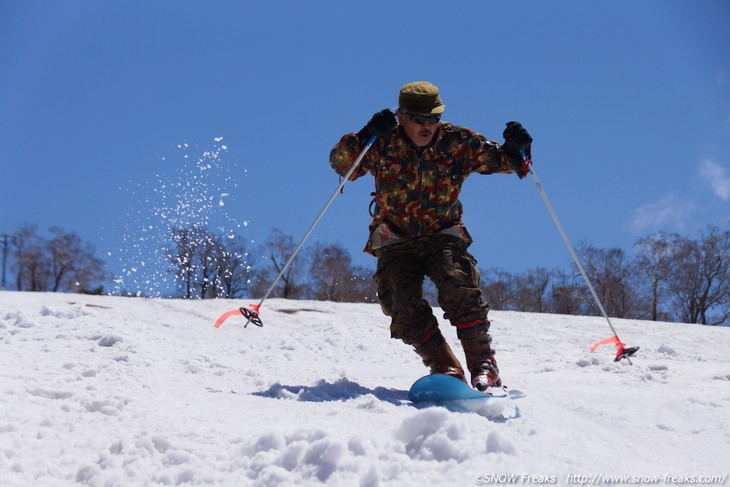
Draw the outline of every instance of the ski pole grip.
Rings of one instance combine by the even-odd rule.
[[[531,164],[531,161],[524,150],[525,149],[521,149],[520,152],[521,155],[526,163]]]

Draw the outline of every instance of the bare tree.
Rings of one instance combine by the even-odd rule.
[[[546,293],[552,278],[552,273],[543,267],[538,267],[523,274],[516,276],[515,281],[516,294],[515,297],[515,309],[525,311],[543,313],[546,309]]]
[[[586,301],[586,294],[588,291],[584,285],[578,283],[574,274],[565,270],[554,270],[553,277],[548,308],[550,312],[558,314],[575,315],[580,314]]]
[[[647,305],[646,318],[656,321],[661,320],[669,320],[670,316],[666,311],[661,311],[665,307],[668,294],[668,287],[671,275],[675,272],[677,263],[677,256],[682,238],[677,234],[665,234],[660,232],[639,240],[634,246],[637,252],[636,261],[636,270],[639,277],[639,283],[637,290],[645,289],[646,301]]]
[[[184,290],[184,298],[191,299],[194,293],[194,286],[197,270],[195,260],[198,244],[199,246],[198,231],[194,228],[170,228],[170,236],[173,242],[173,246],[164,248],[165,253],[171,264],[171,271],[175,277],[180,283]]]
[[[167,257],[170,262],[170,270],[179,282],[183,290],[183,296],[188,299],[196,297],[201,299],[225,297],[229,298],[236,297],[248,287],[252,272],[250,264],[251,260],[241,237],[233,235],[221,236],[213,233],[206,229],[195,226],[191,228],[174,228],[170,230],[172,245],[164,248]]]
[[[274,228],[265,242],[260,252],[267,262],[271,262],[271,266],[262,270],[258,277],[260,291],[265,287],[268,288],[276,277],[282,270],[296,248],[296,244],[292,236],[284,234],[280,229]],[[274,293],[278,297],[295,299],[301,297],[303,292],[301,281],[304,277],[303,269],[305,269],[307,253],[300,253],[285,271]]]
[[[630,277],[631,267],[623,250],[619,248],[599,249],[583,243],[579,248],[578,252],[587,274],[593,286],[607,313],[611,316],[622,318],[633,318],[635,313],[634,302],[634,292],[631,288],[631,281]]]
[[[311,289],[315,299],[342,302],[374,301],[375,297],[374,283],[370,277],[371,272],[362,267],[353,266],[351,256],[345,247],[338,243],[329,245],[318,243],[313,247],[310,269]]]
[[[353,266],[352,273],[348,286],[350,289],[350,296],[348,301],[353,302],[377,302],[377,291],[375,283],[373,279],[373,270],[362,266]]]
[[[19,291],[47,291],[50,277],[48,256],[44,253],[44,239],[38,235],[36,224],[23,224],[15,233],[13,240],[14,249],[13,253],[14,261],[13,269],[16,274],[16,286]]]
[[[246,247],[243,239],[239,237],[232,237],[225,240],[221,253],[218,257],[218,271],[216,285],[219,297],[231,298],[240,297],[241,293],[250,287],[249,283],[252,273],[253,260],[250,254],[246,251]]]
[[[89,291],[93,282],[98,282],[104,279],[103,261],[95,257],[95,249],[91,244],[84,242],[75,232],[67,232],[59,227],[52,227],[48,230],[52,237],[46,244],[46,248],[50,261],[50,269],[52,282],[51,290],[55,292],[60,290],[73,291]]]
[[[12,240],[14,248],[12,255],[14,261],[12,269],[16,274],[16,288],[21,291],[45,291],[100,292],[103,288],[101,282],[104,278],[104,262],[95,256],[95,249],[91,244],[84,242],[75,232],[67,232],[59,227],[51,227],[49,231],[51,238],[47,239],[38,234],[37,225],[24,224],[15,233]],[[97,289],[90,290],[95,284]]]
[[[512,273],[500,268],[493,267],[486,270],[480,270],[481,282],[480,286],[486,301],[492,309],[503,310],[515,310],[517,299],[516,278]]]
[[[46,243],[46,248],[50,257],[50,264],[52,284],[51,285],[52,291],[57,292],[61,285],[62,281],[66,279],[74,270],[75,256],[80,245],[80,240],[77,235],[64,233],[63,230],[57,227],[53,227],[49,230],[53,235],[53,239]]]
[[[700,240],[682,239],[676,257],[676,266],[671,275],[669,291],[672,296],[675,311],[681,315],[682,321],[707,325],[718,325],[724,323],[730,316],[730,231],[721,232],[717,227],[711,226],[701,234]],[[717,314],[711,315],[714,310]]]
[[[200,290],[200,297],[204,299],[218,296],[219,290],[216,289],[216,284],[220,269],[221,260],[225,251],[220,238],[205,230],[200,230],[197,236],[199,240],[196,250],[197,250],[196,258],[198,270],[196,283]]]

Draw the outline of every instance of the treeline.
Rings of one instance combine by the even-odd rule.
[[[695,323],[707,325],[730,325],[730,233],[710,225],[696,239],[677,234],[658,233],[637,241],[630,255],[621,248],[602,249],[586,244],[578,245],[577,252],[596,292],[610,317]],[[263,297],[296,248],[296,241],[276,228],[261,245],[253,246],[243,238],[230,234],[215,234],[203,227],[169,229],[169,241],[160,247],[177,287],[170,295],[189,299]],[[0,237],[9,258],[7,289],[26,291],[49,291],[101,293],[106,279],[103,261],[95,256],[95,249],[74,233],[53,226],[42,236],[35,225],[25,224],[13,234]],[[577,268],[572,264],[564,268],[548,269],[540,267],[520,273],[512,273],[499,268],[480,269],[482,290],[492,309],[595,316],[600,313]],[[371,268],[355,265],[348,250],[341,245],[315,242],[307,244],[285,272],[269,297],[356,302],[378,302]],[[437,300],[434,285],[427,281],[424,297],[436,306]]]
[[[657,233],[636,242],[632,257],[620,248],[601,249],[582,243],[577,251],[598,296],[610,317],[695,323],[710,325],[727,324],[730,312],[730,232],[709,226],[696,240],[676,234]],[[171,268],[181,286],[180,296],[190,298],[227,298],[264,296],[296,247],[295,239],[275,229],[261,246],[247,249],[242,239],[216,236],[202,230],[178,230],[172,232],[176,244],[165,249]],[[573,265],[563,269],[536,268],[522,273],[511,273],[498,268],[480,269],[482,290],[492,309],[580,315],[596,315],[600,313],[577,268]],[[350,253],[340,244],[314,243],[301,252],[286,271],[270,296],[294,299],[309,299],[348,302],[376,302],[377,298],[371,269],[354,265]],[[434,285],[427,284],[424,297],[435,305],[437,301]]]
[[[730,317],[730,231],[721,232],[717,227],[708,227],[696,240],[676,234],[657,233],[636,242],[632,257],[620,248],[601,249],[585,244],[579,246],[577,253],[594,288],[607,313],[610,317],[694,323],[709,325],[727,325]],[[572,265],[569,271],[538,268],[517,275],[495,268],[482,271],[482,287],[486,298],[493,309],[581,315],[599,315],[600,311],[576,266]]]
[[[255,297],[264,296],[296,248],[294,239],[275,228],[262,245],[249,248],[245,240],[231,235],[217,235],[203,228],[171,229],[171,244],[162,249],[179,286],[179,297],[190,298],[224,298]],[[346,302],[373,302],[377,300],[370,270],[353,264],[351,254],[340,244],[313,243],[301,252],[283,274],[270,296],[292,299],[307,299]]]
[[[95,256],[95,249],[91,244],[84,242],[75,232],[68,232],[59,227],[51,227],[45,236],[40,234],[36,225],[24,224],[11,235],[3,235],[2,241],[3,249],[3,283],[5,288],[25,291],[77,292],[99,294],[103,292],[102,283],[105,277],[104,262]]]

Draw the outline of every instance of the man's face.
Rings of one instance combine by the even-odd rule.
[[[403,127],[406,134],[416,146],[421,147],[427,146],[433,138],[440,124],[440,115],[417,114],[405,113],[398,111],[398,121]]]

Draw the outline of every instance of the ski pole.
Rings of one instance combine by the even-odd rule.
[[[619,361],[625,357],[630,365],[631,363],[630,356],[633,356],[639,349],[639,347],[626,348],[624,343],[621,342],[615,329],[604,307],[588,277],[586,272],[552,206],[534,170],[531,160],[527,155],[523,149],[520,152],[539,191],[573,259],[603,316],[606,320],[613,334],[613,336],[605,340],[600,341],[590,348],[592,352],[599,346],[605,344],[614,343],[617,348],[617,353],[615,361]]]
[[[360,154],[342,180],[325,205],[307,231],[265,294],[258,304],[250,304],[248,308],[242,308],[224,313],[215,323],[216,328],[220,327],[227,318],[238,313],[242,314],[247,320],[244,329],[250,322],[262,328],[263,324],[259,316],[259,310],[261,306],[273,291],[279,281],[319,222],[331,205],[336,197],[350,177],[359,166],[362,160],[373,144],[377,136],[373,136],[364,147]]]

